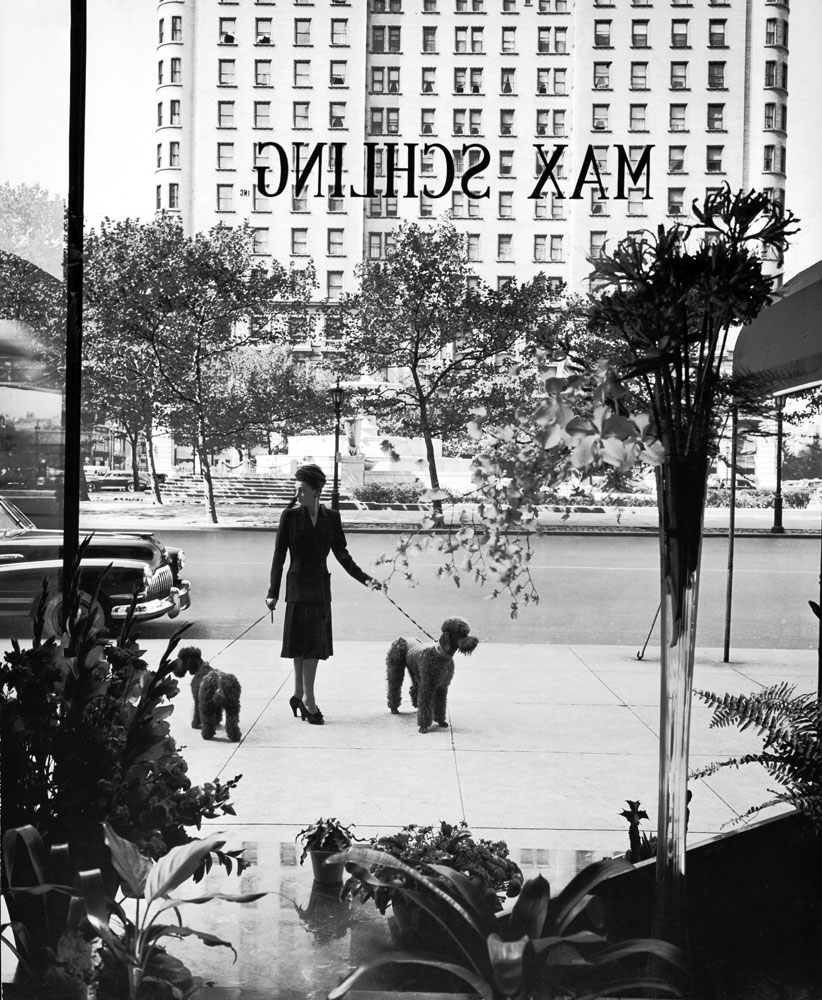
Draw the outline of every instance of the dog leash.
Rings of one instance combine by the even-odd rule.
[[[262,621],[269,613],[267,610],[263,615],[241,633],[224,647],[210,658],[210,662],[215,659],[241,638],[254,627]]]
[[[384,595],[393,606],[427,636],[435,642],[438,642],[437,638],[433,636],[397,604],[388,594],[386,590],[383,590]]]

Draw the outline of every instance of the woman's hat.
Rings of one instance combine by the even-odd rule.
[[[325,474],[319,466],[312,463],[300,466],[295,473],[295,479],[299,481],[307,482],[315,488],[319,490],[325,485],[327,480]]]

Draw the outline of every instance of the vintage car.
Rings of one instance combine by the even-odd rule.
[[[166,616],[174,618],[190,606],[190,583],[181,576],[184,564],[184,553],[181,549],[163,545],[152,533],[135,531],[94,531],[81,564],[81,600],[86,608],[90,607],[96,584],[100,581],[98,596],[91,609],[98,625],[112,633],[126,616],[136,590],[137,598],[134,620],[146,621]],[[46,611],[45,634],[56,634],[61,602],[59,583],[62,572],[62,532],[54,530],[37,529],[31,520],[6,498],[0,496],[0,618],[33,617],[39,602],[44,578],[48,580],[49,594]]]
[[[111,471],[103,469],[92,473],[87,473],[86,480],[90,492],[99,492],[103,490],[135,491],[134,479],[132,473],[127,471]],[[143,474],[139,474],[137,489],[141,491],[149,490],[150,486],[148,479]]]

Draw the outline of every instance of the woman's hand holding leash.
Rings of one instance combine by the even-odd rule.
[[[273,598],[266,598],[265,603],[270,612],[271,620],[272,625],[273,623],[273,613],[276,608],[277,603],[277,599]]]

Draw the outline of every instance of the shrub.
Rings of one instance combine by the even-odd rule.
[[[736,507],[748,509],[765,509],[774,507],[774,491],[766,490],[753,490],[743,489],[736,492]],[[785,490],[782,497],[783,507],[798,509],[803,509],[807,507],[810,501],[810,491],[800,489],[798,490]],[[729,507],[731,500],[731,490],[726,488],[712,488],[707,491],[706,502],[706,507]]]
[[[426,488],[419,480],[412,483],[390,483],[372,482],[356,488],[352,491],[354,498],[365,503],[419,503],[420,495]]]

